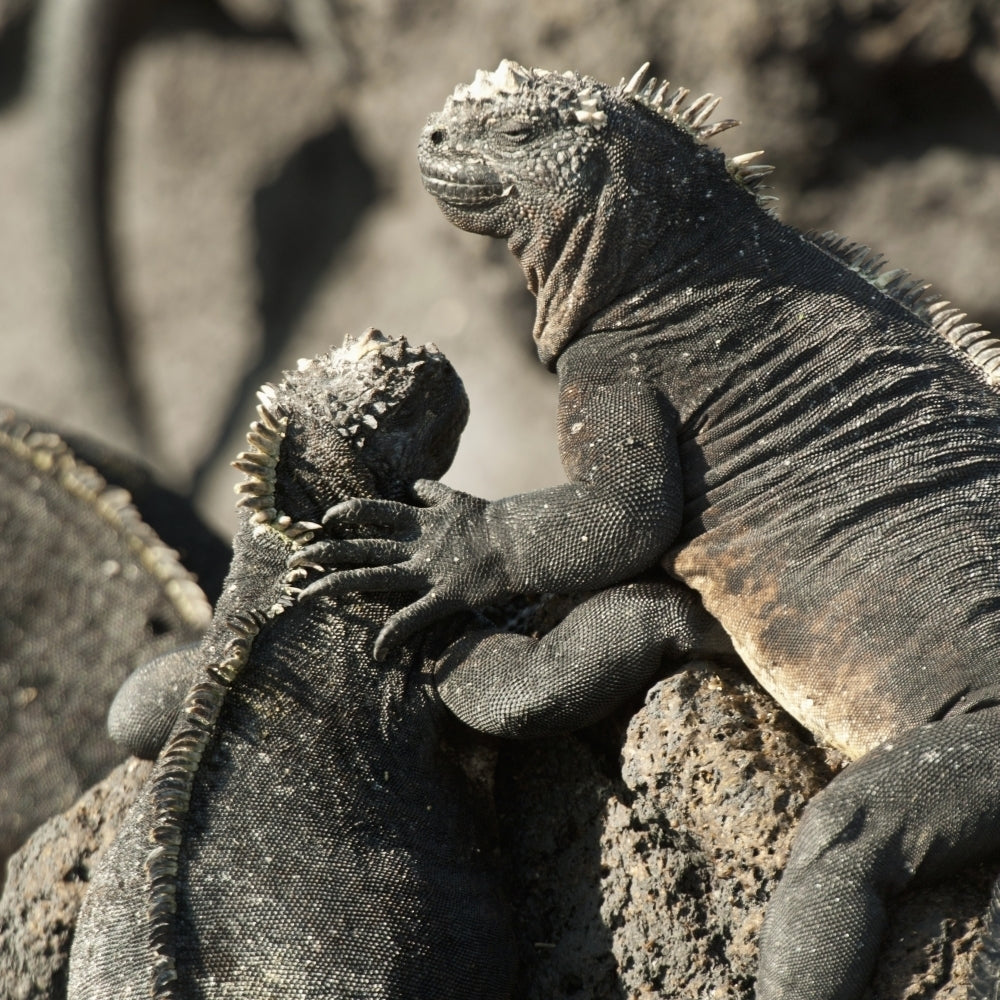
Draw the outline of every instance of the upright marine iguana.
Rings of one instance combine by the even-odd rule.
[[[506,60],[455,91],[423,131],[418,155],[425,186],[459,228],[507,240],[538,300],[534,336],[540,358],[560,376],[559,443],[570,484],[491,503],[427,482],[414,487],[424,507],[357,499],[333,507],[325,519],[340,527],[382,525],[386,537],[318,542],[308,554],[341,570],[309,586],[315,594],[408,589],[423,596],[388,619],[376,653],[453,609],[484,605],[521,591],[604,587],[659,565],[681,587],[695,588],[762,685],[815,735],[856,761],[811,802],[762,932],[758,997],[859,997],[877,958],[888,897],[911,881],[973,863],[998,846],[1000,749],[1000,342],[901,271],[882,271],[882,258],[835,235],[807,236],[781,223],[767,210],[757,186],[772,168],[753,164],[758,152],[727,158],[705,141],[736,122],[708,122],[719,100],[708,94],[685,106],[688,91],[644,81],[646,67],[614,88],[587,77],[528,69]]]
[[[592,722],[644,683],[666,652],[692,646],[712,621],[703,612],[692,630],[694,597],[654,583],[615,587],[586,600],[541,641],[487,627],[458,634],[442,628],[402,645],[388,662],[375,663],[370,648],[379,628],[406,603],[404,595],[325,597],[296,601],[296,586],[309,571],[307,560],[289,572],[286,563],[320,527],[314,520],[337,499],[355,494],[401,498],[417,475],[441,475],[453,455],[468,407],[460,382],[443,355],[371,332],[262,390],[259,416],[248,436],[251,448],[234,463],[245,472],[233,562],[210,629],[199,651],[155,659],[123,686],[112,714],[112,729],[135,750],[154,751],[176,718],[151,777],[95,875],[81,911],[70,959],[69,998],[380,997],[389,1000],[490,1000],[514,995],[515,954],[469,782],[441,743],[455,717],[485,732],[520,735]],[[611,649],[605,635],[614,627],[619,640]],[[574,645],[564,631],[581,632]]]

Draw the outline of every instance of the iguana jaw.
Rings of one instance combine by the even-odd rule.
[[[422,172],[422,179],[425,189],[440,202],[457,208],[474,209],[483,209],[493,207],[509,197],[513,189],[513,185],[504,186],[501,182],[489,183],[468,182],[461,179],[436,177],[426,172]]]
[[[511,196],[514,185],[503,180],[492,166],[481,158],[457,155],[447,141],[447,131],[436,115],[431,117],[422,135],[418,151],[418,161],[425,189],[444,206],[475,211],[483,210],[496,206]]]

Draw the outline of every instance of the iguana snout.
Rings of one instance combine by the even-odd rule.
[[[450,141],[449,130],[437,114],[429,120],[420,141],[418,157],[422,180],[427,191],[439,201],[460,207],[485,208],[504,200],[513,192],[513,185],[503,181],[495,169],[480,157],[459,155]]]

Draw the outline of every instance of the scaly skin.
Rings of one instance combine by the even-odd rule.
[[[352,500],[328,513],[339,526],[382,525],[386,539],[331,542],[316,553],[352,566],[311,585],[314,592],[408,588],[421,595],[382,630],[379,651],[444,613],[525,590],[607,586],[657,566],[698,593],[758,679],[794,717],[857,761],[811,804],[762,934],[758,996],[843,1000],[861,995],[875,961],[888,897],[911,880],[970,864],[994,848],[1000,813],[1000,577],[1000,393],[1000,342],[900,272],[884,272],[872,253],[829,234],[810,239],[773,218],[756,187],[771,168],[752,165],[756,153],[727,159],[705,141],[732,122],[709,123],[711,94],[685,107],[686,93],[634,78],[613,88],[587,77],[530,70],[506,61],[457,90],[424,129],[418,156],[425,184],[451,222],[468,231],[506,239],[538,300],[534,336],[541,361],[555,368],[560,382],[559,443],[569,484],[492,503],[418,483],[422,507]]]
[[[461,384],[441,354],[370,333],[341,351],[315,360],[265,391],[248,452],[239,457],[243,519],[234,541],[235,558],[202,647],[152,661],[122,687],[112,711],[111,731],[133,751],[159,755],[155,770],[96,874],[81,912],[70,961],[70,1000],[169,998],[381,997],[387,1000],[508,1000],[514,995],[515,955],[473,789],[444,744],[456,717],[479,731],[519,737],[585,725],[642,688],[665,654],[692,651],[711,624],[690,594],[667,582],[624,585],[588,599],[541,641],[488,628],[440,630],[403,645],[382,665],[370,655],[374,637],[406,600],[401,594],[296,599],[297,586],[312,570],[304,551],[325,508],[346,495],[401,498],[415,477],[440,475],[451,460],[467,409]],[[568,632],[580,635],[571,658],[565,655]],[[603,636],[614,626],[620,639],[611,649]]]

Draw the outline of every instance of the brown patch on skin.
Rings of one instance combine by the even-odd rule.
[[[921,653],[921,667],[906,666],[915,662],[906,642],[896,641],[879,627],[877,594],[858,583],[832,588],[818,567],[795,559],[769,532],[735,531],[729,523],[725,536],[710,530],[668,554],[662,563],[670,573],[700,593],[707,610],[723,624],[735,647],[757,680],[788,712],[821,740],[855,759],[901,731],[928,720],[949,697],[947,671],[928,671],[921,668],[936,659],[932,653]],[[928,689],[923,699],[914,693],[926,677]],[[894,580],[893,589],[906,585]]]

